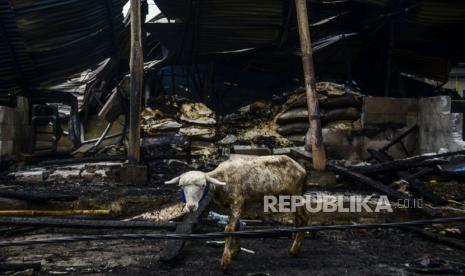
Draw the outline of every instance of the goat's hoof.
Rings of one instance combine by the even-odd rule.
[[[228,270],[230,266],[231,260],[231,254],[226,255],[228,256],[223,256],[221,260],[221,267],[224,273],[225,271],[225,274]]]
[[[235,250],[232,251],[231,254],[232,259],[236,258],[240,253],[241,251],[240,247],[239,249]]]
[[[299,253],[295,253],[291,251],[289,251],[289,255],[292,257],[297,258],[299,255]]]
[[[229,271],[230,264],[229,262],[227,263],[223,261],[221,261],[221,267],[223,272],[226,273]]]
[[[300,249],[296,249],[292,248],[289,250],[289,254],[293,257],[298,257],[300,252]]]

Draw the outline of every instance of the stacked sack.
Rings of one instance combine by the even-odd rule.
[[[215,113],[204,104],[192,102],[186,99],[166,96],[157,98],[157,107],[153,109],[149,108],[145,109],[141,114],[141,126],[146,136],[152,137],[163,136],[187,136],[192,143],[192,148],[193,154],[207,155],[214,154],[211,141],[215,141],[216,135],[216,124]]]
[[[319,102],[322,127],[325,128],[347,130],[361,129],[361,109],[363,100],[362,96],[348,89],[343,85],[339,85],[334,83],[322,82],[317,84],[317,90]],[[305,91],[300,90],[297,94],[290,97],[286,104],[284,104],[285,108],[283,112],[278,115],[276,119],[277,128],[277,132],[295,144],[300,145],[304,143],[305,136],[309,126],[309,119],[307,105],[307,101]]]

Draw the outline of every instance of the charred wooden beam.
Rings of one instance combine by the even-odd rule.
[[[192,234],[193,228],[199,221],[200,216],[210,203],[211,200],[208,196],[202,200],[199,205],[198,209],[194,212],[187,215],[184,219],[182,223],[178,224],[175,233],[184,234]],[[166,242],[166,243],[164,248],[160,255],[160,261],[167,263],[174,261],[181,251],[184,246],[185,242],[184,240],[170,240]]]
[[[315,74],[311,44],[311,36],[310,34],[307,10],[307,0],[295,0],[298,20],[300,41],[301,45],[302,59],[304,73],[307,98],[307,105],[309,114],[310,134],[307,140],[307,150],[311,145],[313,162],[313,167],[317,170],[324,170],[326,166],[326,153],[323,144],[323,140],[321,128],[321,123],[318,98],[316,90],[315,78]]]
[[[365,174],[372,174],[389,172],[396,171],[404,170],[421,167],[432,167],[449,162],[443,159],[419,160],[410,158],[408,159],[404,159],[392,161],[387,161],[388,159],[381,163],[371,165],[363,166],[352,167],[351,169],[360,173]]]
[[[385,152],[391,148],[394,145],[400,142],[406,137],[418,129],[418,128],[417,124],[406,131],[398,137],[393,140],[378,151]]]
[[[412,191],[424,197],[424,199],[436,205],[439,204],[446,204],[447,200],[435,194],[423,184],[424,183],[416,178],[412,178],[410,173],[407,171],[403,171],[401,170],[396,172],[396,175],[400,178],[408,182]],[[385,153],[369,149],[368,151],[374,159],[380,162],[390,162],[391,157]],[[422,162],[426,156],[418,156],[420,157],[414,157],[406,160],[416,160]],[[444,156],[444,154],[436,155],[437,156]],[[434,158],[434,156],[429,156],[430,158]]]
[[[384,194],[395,200],[401,200],[406,203],[409,207],[416,206],[416,199],[404,193],[393,189],[371,178],[338,165],[334,164],[328,164],[328,168],[337,174],[338,174],[357,183],[368,186],[375,190]],[[430,216],[436,217],[436,216],[440,215],[439,212],[432,208],[425,206],[422,208],[418,208],[417,210],[421,211]]]
[[[418,161],[432,159],[443,158],[460,155],[465,155],[465,150],[462,150],[458,151],[450,152],[438,154],[426,154],[408,158],[409,159]],[[372,149],[368,149],[369,154],[373,157],[374,157],[378,158],[384,154]],[[390,161],[394,160],[389,155],[385,155],[389,157],[389,161]]]
[[[419,178],[430,173],[435,171],[435,169],[433,168],[424,168],[426,169],[422,169],[415,173],[403,179],[404,180],[408,182]]]
[[[44,193],[28,192],[6,191],[0,191],[0,197],[20,200],[32,202],[37,202],[60,201],[74,201],[78,199],[78,196],[52,193]]]

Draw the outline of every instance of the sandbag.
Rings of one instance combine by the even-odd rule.
[[[320,107],[326,109],[330,109],[346,107],[354,107],[361,108],[362,104],[362,98],[353,94],[346,94],[346,95],[330,98],[323,96],[319,95],[319,103]],[[301,107],[302,108],[307,108],[307,100],[305,96],[301,96],[294,104],[290,105],[292,109]]]
[[[186,122],[201,125],[215,125],[216,123],[215,117],[215,113],[204,104],[202,103],[184,103],[181,107],[181,115],[180,120]]]
[[[321,113],[321,120],[322,124],[338,121],[351,121],[360,119],[361,115],[359,109],[351,107],[346,108],[339,108],[326,111]],[[289,123],[306,122],[308,121],[308,112],[306,108],[296,108],[284,113],[278,118],[277,122],[281,125]]]
[[[291,105],[291,108],[306,107],[307,107],[307,99],[305,95],[304,95],[298,99],[295,103]]]
[[[153,120],[149,121],[150,123],[143,126],[144,130],[149,134],[154,135],[161,132],[172,131],[176,131],[182,127],[182,125],[174,120],[170,119],[165,119],[163,120],[158,120],[160,121]]]
[[[303,107],[305,108],[298,108],[290,110],[286,112],[279,117],[277,121],[279,123],[287,123],[291,122],[308,121],[308,113],[307,108]]]
[[[360,108],[362,107],[362,103],[361,98],[351,94],[347,94],[342,96],[333,98],[328,98],[327,100],[320,102],[320,107],[326,109],[331,109],[347,107],[351,107]]]
[[[362,129],[361,120],[358,120],[354,121],[337,121],[329,123],[325,125],[325,128],[329,129],[338,130],[358,130]]]
[[[282,125],[279,126],[277,132],[282,135],[284,136],[292,134],[296,134],[296,133],[300,134],[302,133],[306,133],[309,127],[309,126],[308,122],[301,122],[297,123],[293,123]]]
[[[209,156],[214,155],[218,153],[218,149],[214,144],[210,142],[200,141],[192,141],[191,146],[191,154],[194,156]]]
[[[203,127],[199,127],[191,126],[192,127],[187,127],[179,129],[179,134],[185,136],[190,137],[191,141],[196,141],[211,140],[215,138],[216,136],[216,132],[214,128]]]
[[[294,135],[290,135],[285,137],[285,138],[294,143],[294,144],[299,146],[304,145],[305,141],[305,134],[298,134]]]
[[[307,98],[305,94],[303,94],[292,104],[290,106],[291,109],[301,107],[307,107]],[[328,100],[328,97],[324,95],[320,94],[317,94],[319,102],[320,103],[325,101]]]
[[[330,110],[325,113],[322,117],[322,124],[326,124],[337,121],[354,121],[360,119],[361,115],[359,109],[350,107],[352,108],[342,108]]]
[[[325,95],[329,97],[336,97],[344,95],[347,93],[345,85],[341,84],[338,84],[330,82],[318,82],[317,84],[316,82],[316,87],[317,93]]]

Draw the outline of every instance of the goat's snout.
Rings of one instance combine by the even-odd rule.
[[[194,212],[197,208],[195,207],[198,207],[194,204],[186,204],[186,208],[188,212]]]

